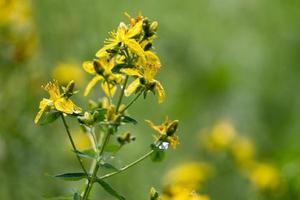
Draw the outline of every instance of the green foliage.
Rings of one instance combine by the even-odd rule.
[[[67,173],[56,175],[55,178],[56,178],[68,181],[78,181],[83,179],[87,179],[88,178],[86,174],[81,172],[78,172],[74,173]]]
[[[97,183],[99,183],[103,188],[103,189],[111,195],[115,197],[120,200],[124,200],[126,199],[122,196],[116,191],[106,182],[100,179],[97,179]]]

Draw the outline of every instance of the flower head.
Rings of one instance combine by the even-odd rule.
[[[117,89],[116,85],[122,82],[122,75],[112,73],[112,69],[115,65],[115,59],[107,57],[106,55],[106,57],[92,61],[87,61],[83,63],[83,69],[87,72],[95,76],[93,78],[86,87],[84,94],[86,96],[90,93],[91,89],[100,81],[101,82],[101,86],[106,95],[112,97],[115,93]]]
[[[73,95],[74,82],[72,80],[65,89],[63,93],[60,92],[59,84],[55,79],[53,82],[49,82],[45,87],[43,87],[49,94],[49,99],[45,98],[44,97],[40,103],[39,108],[40,109],[35,118],[35,123],[39,123],[38,122],[44,113],[49,109],[54,109],[63,113],[68,114],[78,114],[82,112],[82,109],[74,104],[69,98],[69,97]]]
[[[139,60],[138,65],[139,63],[138,67],[132,68],[125,68],[121,70],[124,73],[128,75],[137,78],[126,88],[125,93],[126,96],[130,96],[132,93],[136,91],[138,87],[143,87],[145,88],[145,92],[150,91],[157,91],[158,95],[158,102],[161,103],[164,101],[165,97],[165,92],[163,87],[160,82],[155,79],[156,74],[157,74],[160,69],[161,65],[160,61],[157,55],[154,53],[150,51],[146,51],[145,54],[145,58],[146,58],[145,62],[141,60]]]
[[[160,125],[154,125],[152,121],[146,120],[146,121],[151,128],[155,130],[158,134],[157,140],[163,142],[168,142],[174,150],[179,143],[179,139],[177,135],[175,135],[176,130],[177,132],[178,126],[178,120],[173,120],[166,119],[166,121]]]
[[[143,29],[143,17],[140,17],[135,19],[131,18],[130,22],[130,26],[128,27],[125,23],[121,22],[116,32],[111,32],[109,33],[109,37],[106,41],[104,47],[99,50],[96,54],[96,57],[100,58],[104,56],[107,52],[107,51],[112,50],[116,48],[123,48],[123,47],[127,48],[133,53],[143,58],[144,56],[144,51],[143,49],[138,42],[135,37],[137,37],[142,33]]]

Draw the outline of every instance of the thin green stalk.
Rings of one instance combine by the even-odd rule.
[[[123,167],[117,171],[113,172],[109,174],[104,175],[98,179],[105,179],[118,174],[124,171],[125,171],[130,168],[136,165],[150,156],[151,156],[151,154],[155,151],[153,150],[150,151],[135,161]]]
[[[119,99],[117,105],[116,109],[116,113],[118,113],[119,109],[120,106],[124,95],[125,90],[128,80],[129,76],[127,74],[123,85],[122,88]]]
[[[129,108],[141,95],[144,91],[145,90],[141,90],[138,95],[135,96],[134,99],[132,99],[130,103],[124,108],[119,112],[123,112]]]
[[[77,158],[82,169],[88,178],[88,174],[85,168],[81,159],[77,153],[78,151],[76,147],[73,139],[70,132],[69,128],[67,124],[64,116],[63,115],[62,113],[61,116],[61,117],[66,131],[72,146]]]
[[[88,181],[88,183],[83,195],[83,199],[81,200],[87,200],[88,198],[94,183],[96,181],[97,177],[97,173],[99,169],[100,166],[97,164],[96,164],[94,169],[93,170],[91,178]],[[105,136],[103,144],[101,146],[99,153],[99,158],[103,154],[105,147],[109,141],[110,137],[113,133],[113,131],[114,131],[112,127],[109,127],[106,136]]]

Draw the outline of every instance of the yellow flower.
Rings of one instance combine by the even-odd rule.
[[[53,82],[49,82],[45,87],[43,87],[49,94],[50,98],[49,99],[43,98],[44,99],[40,102],[39,109],[40,109],[35,118],[35,123],[39,123],[38,122],[44,113],[48,108],[55,109],[63,113],[68,114],[77,114],[82,112],[82,109],[74,104],[69,98],[70,97],[66,96],[67,93],[60,94],[60,89],[57,81],[55,79]]]
[[[167,184],[170,185],[175,185],[181,188],[186,188],[190,190],[195,190],[199,188],[204,182],[208,180],[208,179],[212,174],[212,170],[211,166],[206,163],[198,162],[189,162],[178,166],[173,169],[166,175],[165,179]]]
[[[122,80],[122,75],[112,73],[112,71],[111,71],[115,65],[115,59],[111,58],[110,60],[107,55],[106,53],[106,57],[101,58],[94,61],[87,61],[83,63],[83,69],[87,72],[95,76],[94,77],[91,81],[90,81],[86,87],[84,94],[84,96],[87,96],[90,92],[93,87],[100,81],[101,81],[101,86],[106,95],[110,97],[114,96],[115,93],[117,89],[116,84],[121,83],[123,79]]]
[[[74,140],[76,147],[79,151],[82,151],[92,148],[92,144],[91,140],[88,135],[89,134],[84,133],[80,131],[75,134],[74,135]]]
[[[176,186],[171,186],[167,188],[164,194],[162,194],[159,200],[207,200],[211,199],[206,195],[202,195],[198,194],[193,190],[190,190],[190,189],[174,185]]]
[[[59,63],[54,69],[52,73],[54,78],[60,82],[60,83],[65,84],[69,83],[72,79],[73,80],[79,85],[81,85],[83,81],[83,75],[82,70],[75,65],[71,63]]]
[[[253,145],[249,139],[242,137],[237,137],[233,142],[231,149],[233,157],[237,163],[243,167],[250,167],[250,166],[254,159],[255,151],[254,145]]]
[[[156,54],[150,51],[146,51],[145,54],[146,61],[145,62],[141,60],[137,63],[141,66],[140,67],[130,68],[125,68],[120,71],[130,76],[137,77],[130,85],[126,88],[125,93],[126,96],[130,96],[139,86],[146,86],[145,90],[156,90],[158,94],[158,102],[161,103],[164,101],[165,97],[165,92],[163,87],[160,82],[154,79],[161,66],[160,60]]]
[[[232,124],[226,121],[221,121],[214,126],[211,132],[207,136],[206,141],[206,145],[209,150],[213,151],[224,150],[228,149],[234,140],[235,136],[236,136],[236,132]]]
[[[116,47],[123,47],[121,46],[127,47],[133,53],[143,58],[144,58],[144,50],[136,40],[135,37],[142,33],[143,29],[143,19],[141,18],[131,24],[130,28],[128,28],[126,24],[122,23],[121,22],[116,32],[111,32],[109,33],[110,37],[106,40],[105,44],[106,45],[95,54],[99,58],[104,57],[108,49],[113,49]]]
[[[278,170],[273,166],[268,164],[260,163],[258,164],[257,164],[251,172],[250,175],[250,179],[258,189],[263,190],[261,191],[266,191],[278,189],[278,188],[280,185],[280,179]]]
[[[146,121],[151,128],[155,130],[158,134],[158,138],[157,139],[158,141],[167,142],[171,145],[171,147],[175,149],[178,144],[179,144],[179,140],[178,136],[175,135],[176,130],[177,132],[178,126],[178,120],[174,120],[174,121],[167,119],[166,120],[166,121],[160,125],[154,125],[151,121],[147,120]]]

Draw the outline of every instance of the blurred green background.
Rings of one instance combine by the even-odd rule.
[[[72,63],[80,69],[83,61],[90,60],[101,46],[109,31],[116,29],[119,22],[127,20],[123,13],[127,12],[134,16],[140,11],[144,15],[159,22],[158,38],[154,45],[163,65],[158,77],[164,86],[168,96],[164,104],[159,105],[151,94],[147,100],[140,100],[130,112],[139,121],[139,125],[129,128],[137,137],[137,141],[125,147],[120,154],[121,159],[115,162],[120,166],[133,160],[149,149],[153,133],[143,122],[144,118],[159,123],[167,116],[180,120],[180,144],[175,151],[169,150],[165,162],[153,163],[149,160],[131,169],[126,173],[113,177],[109,181],[122,194],[131,200],[148,199],[148,193],[151,186],[161,188],[163,177],[168,170],[184,161],[208,159],[200,149],[201,143],[199,137],[200,130],[211,126],[220,119],[231,119],[238,132],[254,141],[258,159],[269,162],[278,168],[282,180],[286,185],[281,195],[265,195],[253,190],[248,182],[231,166],[219,164],[225,169],[212,179],[202,191],[214,200],[277,199],[300,199],[300,134],[300,102],[299,98],[300,72],[300,2],[295,0],[226,0],[191,0],[187,1],[173,0],[130,1],[68,0],[51,0],[45,1],[34,0],[30,2],[32,30],[37,41],[31,55],[22,60],[11,59],[12,45],[7,40],[15,31],[8,32],[2,29],[0,40],[1,49],[0,68],[0,200],[24,200],[41,199],[45,196],[73,193],[80,184],[67,183],[53,179],[50,175],[79,169],[66,137],[62,124],[58,121],[46,127],[33,125],[33,121],[40,99],[47,94],[39,86],[52,79],[54,68],[60,63]],[[113,199],[99,187],[95,191],[95,199]],[[78,86],[81,93],[90,77],[82,71],[83,80]],[[89,100],[78,94],[75,101],[83,105]],[[79,129],[75,123],[71,130],[75,132]],[[22,31],[17,37],[25,37]]]

